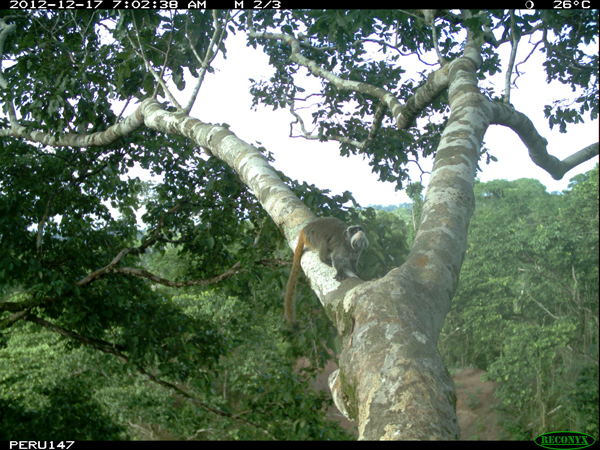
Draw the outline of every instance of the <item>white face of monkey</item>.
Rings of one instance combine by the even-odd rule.
[[[346,231],[347,233],[352,235],[350,242],[351,247],[355,250],[363,250],[367,248],[369,244],[365,233],[362,227],[358,226],[351,226]]]

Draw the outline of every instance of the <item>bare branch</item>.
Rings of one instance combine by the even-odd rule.
[[[590,159],[599,155],[599,143],[597,142],[588,146],[587,146],[568,157],[564,159],[561,163],[565,169],[565,173],[569,170]]]
[[[516,64],[515,69],[516,75],[515,80],[512,82],[515,83],[518,78],[519,78],[521,74],[519,71],[519,67],[522,63],[523,64],[529,60],[529,59],[534,53],[538,46],[539,45],[543,43],[543,39],[541,39],[537,42],[536,42],[529,53],[523,60]],[[546,33],[546,30],[544,30],[544,33]],[[530,42],[531,44],[531,40],[530,38]]]
[[[426,23],[431,27],[432,31],[432,39],[433,45],[437,55],[440,65],[443,66],[448,62],[442,55],[439,49],[437,34],[436,28],[435,26],[436,10],[423,10],[422,12]]]
[[[172,42],[174,23],[173,25],[174,20],[174,16],[173,11],[170,11],[170,16],[171,24],[169,32],[169,40],[163,39],[167,42],[167,46],[166,53],[154,46],[149,46],[160,53],[164,54],[163,64],[161,68],[159,76],[162,81],[167,67],[168,58],[170,51]],[[153,97],[156,98],[158,93],[158,89],[159,85],[157,84],[155,87],[153,94]],[[139,41],[139,34],[138,36],[138,43]],[[141,42],[140,47],[141,49]],[[135,18],[134,21],[135,24]]]
[[[316,135],[310,133],[305,129],[304,122],[300,115],[296,113],[294,107],[294,103],[293,99],[288,101],[289,106],[289,110],[292,115],[296,118],[296,121],[290,123],[290,137],[297,137],[293,135],[293,124],[298,123],[300,127],[303,137],[308,140],[318,140],[323,137],[321,134]]]
[[[10,327],[12,324],[18,321],[23,319],[33,307],[32,305],[24,310],[18,312],[9,317],[2,320],[0,320],[0,330],[6,328]]]
[[[175,98],[171,93],[162,77],[157,74],[154,70],[150,63],[147,59],[143,50],[143,47],[140,39],[139,32],[135,18],[133,16],[133,24],[135,28],[136,36],[138,41],[139,51],[136,48],[131,39],[128,35],[132,48],[143,60],[147,70],[154,77],[157,82],[163,89],[166,95],[174,106],[178,109],[181,109],[181,107]]]
[[[511,51],[508,65],[507,70],[505,77],[505,91],[503,99],[504,104],[510,105],[510,99],[511,81],[512,73],[516,57],[517,50],[519,39],[515,27],[515,22],[514,11],[510,11],[511,20],[510,37],[511,47]]]
[[[42,239],[44,226],[48,216],[49,216],[52,203],[55,196],[58,190],[54,190],[47,202],[45,211],[38,225],[36,248],[38,257],[38,261],[41,265],[42,251]]]
[[[158,277],[146,270],[128,267],[114,268],[111,272],[118,273],[122,273],[137,276],[135,277],[145,278],[166,286],[175,287],[183,287],[199,285],[203,286],[217,284],[237,273],[240,272],[241,263],[238,261],[229,269],[223,273],[212,278],[191,280],[177,282]]]
[[[361,149],[366,149],[371,143],[375,138],[381,126],[384,117],[387,110],[387,106],[382,102],[380,102],[375,112],[373,122],[369,131],[368,138],[362,143]]]
[[[151,237],[143,242],[139,247],[131,248],[126,248],[120,251],[118,255],[106,266],[91,273],[77,282],[75,283],[79,286],[83,286],[104,275],[110,273],[117,272],[116,267],[124,257],[131,253],[132,254],[138,254],[142,253],[152,244],[157,241],[160,229],[163,227],[166,216],[180,209],[184,202],[182,201],[174,206],[162,216],[158,224]]]
[[[357,148],[365,148],[372,141],[375,136],[380,124],[377,121],[377,113],[369,134],[370,139],[368,138],[364,141],[359,141],[343,136],[335,134],[331,134],[323,135],[321,131],[317,134],[310,134],[305,128],[303,120],[300,115],[295,112],[293,104],[293,101],[290,101],[290,113],[295,116],[297,121],[290,123],[290,136],[292,139],[300,136],[293,136],[293,124],[298,123],[300,126],[302,133],[302,137],[308,140],[316,140],[339,141],[339,142],[351,145]],[[384,111],[387,109],[384,105]]]
[[[63,336],[81,342],[106,353],[110,353],[120,358],[121,360],[126,361],[127,357],[123,355],[119,350],[123,351],[125,347],[113,344],[99,339],[86,337],[74,332],[64,329],[34,315],[28,315],[25,320],[35,323]]]
[[[85,277],[75,283],[81,287],[106,274],[115,270],[113,269],[125,256],[134,251],[135,250],[131,248],[127,248],[120,251],[114,259],[106,266],[91,273]]]
[[[201,58],[193,45],[189,36],[186,23],[185,35],[192,51],[197,59],[201,64],[202,68],[199,74],[197,82],[191,94],[188,103],[183,110],[186,114],[190,112],[195,101],[207,71],[210,65],[217,55],[224,39],[225,35],[224,28],[229,20],[230,16],[230,11],[225,12],[227,13],[222,25],[217,16],[217,11],[213,9],[213,22],[215,30],[206,51],[205,57]],[[212,47],[216,47],[214,51]]]
[[[527,294],[529,298],[551,317],[557,320],[561,319],[560,318],[553,314],[540,302],[535,299],[531,293],[532,292],[527,291]]]
[[[431,175],[431,172],[427,171],[422,169],[418,161],[416,160],[407,159],[407,162],[411,162],[417,165],[420,171],[421,171],[420,180],[422,183],[423,181],[423,176],[424,174],[428,174]]]

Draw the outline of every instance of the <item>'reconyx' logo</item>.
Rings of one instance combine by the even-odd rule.
[[[564,431],[555,432],[545,433],[535,438],[534,442],[540,446],[549,449],[582,449],[590,446],[596,441],[593,437],[584,433]]]

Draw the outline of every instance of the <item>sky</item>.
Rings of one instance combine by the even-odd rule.
[[[273,153],[275,160],[273,166],[293,179],[316,185],[319,189],[329,189],[333,195],[349,190],[361,206],[398,204],[410,201],[404,192],[395,192],[394,184],[379,182],[362,156],[340,157],[338,143],[311,141],[300,138],[290,138],[290,123],[295,120],[288,110],[275,111],[259,106],[257,111],[251,110],[252,99],[249,93],[250,79],[268,78],[273,71],[268,64],[268,58],[259,48],[245,47],[245,37],[239,33],[226,39],[227,57],[224,61],[220,55],[213,63],[216,72],[207,76],[190,115],[209,123],[227,123],[238,137],[251,144],[264,147]],[[548,85],[542,68],[543,55],[537,51],[520,69],[525,71],[511,91],[511,102],[517,110],[525,114],[531,119],[539,133],[549,141],[548,152],[561,160],[586,146],[598,141],[598,121],[570,126],[565,134],[559,133],[556,125],[552,131],[543,115],[543,105],[570,95],[570,89],[557,82]],[[534,178],[544,184],[549,192],[567,189],[569,178],[592,169],[598,161],[597,157],[573,169],[560,181],[553,180],[551,176],[532,162],[525,147],[515,133],[505,127],[491,126],[485,136],[485,143],[499,162],[479,163],[483,171],[478,174],[479,180]],[[417,166],[413,163],[409,168],[413,181],[421,181],[426,187],[429,174],[422,175]],[[517,61],[523,59],[532,48],[522,41],[519,46]],[[491,80],[494,84],[497,92],[503,92],[504,73]],[[423,160],[420,164],[424,171],[432,171],[433,160]],[[309,132],[310,118],[307,114],[303,119]],[[180,100],[186,96],[174,88],[174,92]],[[300,81],[306,85],[312,81],[307,79]]]

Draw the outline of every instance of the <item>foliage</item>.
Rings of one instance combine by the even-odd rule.
[[[364,279],[369,279],[382,277],[394,267],[399,267],[405,260],[408,254],[409,250],[407,239],[409,232],[408,228],[404,221],[397,215],[386,211],[377,211],[375,215],[368,210],[362,212],[365,219],[362,223],[366,230],[369,241],[369,248],[364,251],[360,259],[361,274]]]
[[[470,226],[469,245],[461,275],[460,284],[444,329],[440,344],[447,361],[458,365],[474,365],[488,371],[487,378],[501,382],[496,394],[502,399],[513,436],[530,439],[543,432],[567,429],[598,435],[598,388],[598,332],[596,324],[598,316],[598,165],[593,171],[572,178],[569,189],[560,195],[548,194],[540,183],[534,180],[522,179],[511,182],[499,180],[476,184],[477,209]]]
[[[190,439],[263,439],[267,437],[260,427],[283,439],[346,439],[350,437],[335,424],[326,423],[324,408],[331,405],[331,399],[324,392],[316,393],[306,385],[316,367],[309,367],[303,375],[292,372],[294,352],[290,342],[280,338],[280,309],[265,309],[264,294],[270,290],[256,286],[249,301],[193,292],[175,294],[172,288],[162,288],[164,298],[173,297],[172,303],[191,320],[200,322],[209,317],[218,325],[218,332],[230,346],[230,352],[220,358],[217,373],[212,377],[205,377],[207,365],[192,359],[187,362],[188,374],[177,384],[206,405],[230,413],[235,413],[250,424],[197,407],[184,399],[180,394],[150,384],[141,374],[128,373],[124,367],[108,355],[78,348],[44,330],[33,331],[31,323],[25,329],[13,327],[4,349],[0,351],[1,385],[6,413],[0,417],[1,429],[11,430],[6,439],[24,436],[39,439],[61,436],[71,439]],[[65,422],[52,419],[58,408],[60,404],[70,414],[62,413]],[[86,427],[79,429],[77,423],[85,418]]]
[[[279,29],[284,33],[293,34],[301,39],[303,54],[328,71],[346,80],[368,83],[391,92],[406,108],[409,117],[416,88],[426,83],[425,72],[412,73],[405,69],[404,56],[413,55],[419,58],[433,49],[430,27],[425,22],[420,11],[367,9],[363,10],[319,10],[263,11],[253,15],[253,25],[257,32]],[[463,21],[450,11],[440,12],[436,25],[440,56],[449,62],[461,52],[457,33],[464,24],[484,41],[482,52],[483,64],[477,75],[485,92],[499,102],[503,96],[486,79],[500,70],[499,48],[512,39],[521,40],[539,30],[542,37],[533,39],[546,55],[544,66],[548,82],[556,80],[571,87],[577,96],[574,100],[566,99],[546,106],[544,111],[551,127],[557,124],[564,133],[568,124],[582,122],[586,116],[594,120],[598,114],[598,55],[596,51],[598,32],[598,13],[593,10],[540,10],[523,13],[509,10],[486,10]],[[330,83],[323,83],[320,93],[302,97],[306,89],[304,74],[290,58],[290,48],[279,41],[251,39],[250,44],[255,47],[260,45],[269,56],[276,73],[268,80],[253,80],[252,92],[255,105],[262,104],[277,108],[296,107],[319,94],[318,107],[311,109],[313,125],[318,129],[322,140],[343,136],[369,144],[360,146],[341,140],[341,155],[361,154],[367,157],[374,173],[378,174],[381,181],[395,182],[400,190],[408,179],[407,164],[435,153],[449,113],[447,94],[443,93],[412,120],[421,126],[400,130],[387,112],[375,140],[369,140],[369,125],[380,104],[379,98],[369,93],[337,89]],[[240,16],[239,28],[246,29],[246,13]],[[487,27],[490,33],[482,37],[482,27]],[[494,156],[486,154],[487,160],[495,160]]]
[[[100,368],[83,348],[77,349],[69,348],[68,343],[54,334],[44,330],[35,330],[31,323],[13,328],[6,338],[5,347],[0,352],[0,439],[5,440],[103,440],[120,439],[126,436],[124,427],[116,424],[104,408],[104,398],[97,393],[108,386],[108,380],[101,375]]]
[[[551,105],[547,105],[544,111],[551,127],[558,123],[561,132],[566,132],[567,123],[578,123],[583,121],[583,116],[589,114],[589,118],[598,118],[598,53],[585,54],[579,43],[589,44],[598,38],[598,16],[597,11],[588,10],[580,11],[565,10],[556,15],[548,14],[547,10],[541,12],[541,17],[548,26],[548,31],[556,36],[555,41],[545,47],[547,58],[544,64],[548,81],[557,80],[570,85],[573,89],[580,88],[584,91],[571,103],[564,101],[556,101]],[[574,64],[564,64],[565,60],[578,61]]]
[[[257,284],[243,300],[220,295],[212,297],[206,295],[180,294],[175,296],[175,300],[185,309],[193,313],[198,312],[214,317],[221,325],[223,333],[235,344],[232,352],[221,360],[220,375],[216,388],[223,405],[227,410],[244,412],[242,417],[255,423],[262,421],[272,433],[286,439],[302,440],[309,439],[339,439],[350,437],[336,425],[327,425],[324,414],[324,408],[332,404],[328,394],[307,388],[307,382],[319,368],[314,366],[298,373],[292,370],[294,366],[293,359],[296,353],[290,340],[282,339],[279,329],[281,325],[280,310],[272,308],[268,311],[264,309],[264,298],[275,297],[280,300],[279,294]],[[217,429],[221,426],[225,437],[238,439],[256,439],[265,437],[259,431],[236,426],[231,420],[223,420],[221,424],[212,420],[211,425]],[[323,364],[331,357],[321,354],[320,358],[316,354],[311,360]],[[314,335],[312,347],[320,347],[318,338]],[[303,339],[310,333],[304,332]]]

